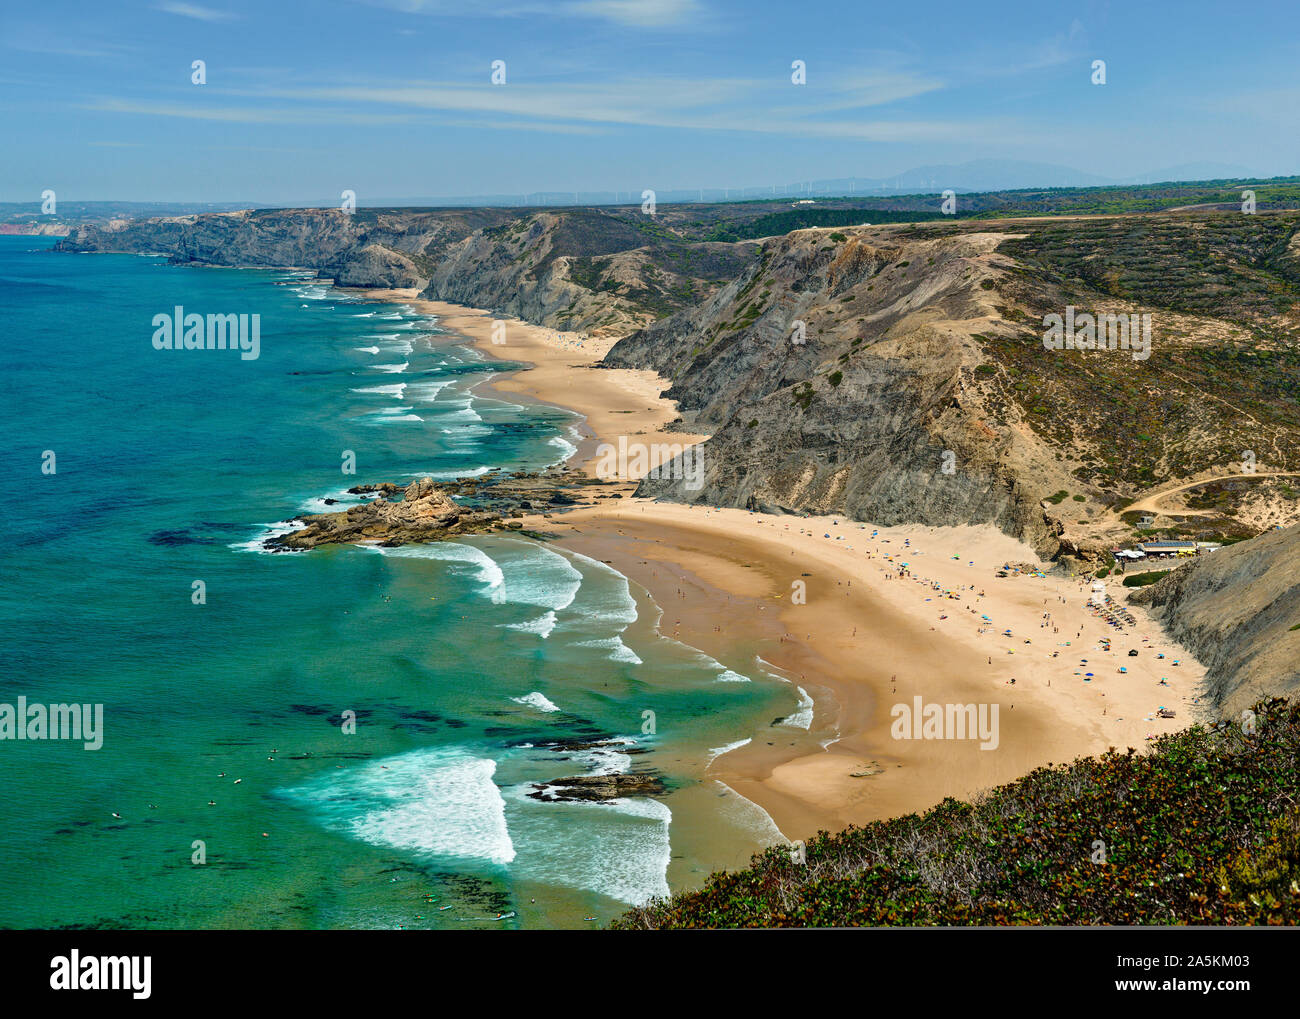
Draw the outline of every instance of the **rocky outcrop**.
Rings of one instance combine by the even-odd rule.
[[[591,503],[594,499],[617,498],[631,491],[630,485],[590,477],[582,472],[555,466],[539,473],[490,471],[487,475],[436,484],[428,477],[402,487],[390,482],[360,484],[349,489],[349,494],[375,497],[345,510],[296,518],[306,525],[288,534],[267,539],[264,546],[273,551],[304,550],[326,544],[373,543],[390,547],[408,543],[443,540],[467,533],[485,533],[500,529],[522,531],[523,523],[518,519],[528,514],[548,515],[553,510]]]
[[[498,514],[488,511],[466,511],[430,479],[426,478],[411,483],[404,491],[400,501],[391,501],[382,495],[341,512],[312,515],[301,518],[306,526],[294,532],[266,540],[269,549],[292,550],[310,549],[324,544],[357,543],[373,543],[392,546],[413,542],[440,540],[460,534],[487,531],[496,527],[500,519]]]
[[[1130,595],[1129,601],[1148,606],[1172,637],[1188,648],[1207,669],[1207,692],[1221,713],[1234,716],[1265,696],[1296,697],[1300,689],[1300,524],[1206,553],[1152,585]]]
[[[662,780],[652,775],[639,773],[626,774],[611,774],[567,777],[548,782],[533,784],[533,791],[526,794],[532,798],[550,801],[572,801],[605,802],[629,796],[662,795],[667,791]]]
[[[374,243],[365,246],[355,253],[346,255],[337,265],[334,271],[334,281],[337,286],[397,289],[426,286],[428,279],[420,275],[414,262],[409,257]]]

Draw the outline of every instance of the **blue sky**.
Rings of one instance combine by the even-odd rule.
[[[383,197],[755,186],[816,178],[883,177],[921,165],[999,159],[1057,164],[1115,179],[1189,162],[1227,163],[1269,176],[1300,171],[1300,32],[1294,3],[1082,2],[775,3],[770,0],[405,0],[44,2],[6,5],[0,20],[0,201],[31,201],[49,187],[65,200],[305,202],[330,199],[350,187],[362,202]],[[807,85],[791,84],[791,62],[806,61]],[[1106,60],[1107,84],[1090,83],[1094,59]],[[492,61],[506,61],[506,85],[490,83]],[[206,62],[207,84],[191,84],[191,62]]]

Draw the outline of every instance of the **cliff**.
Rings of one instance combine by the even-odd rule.
[[[485,208],[458,210],[263,210],[130,220],[80,226],[55,247],[62,251],[166,254],[174,264],[306,267],[344,286],[368,288],[418,288],[426,298],[465,304],[559,329],[622,335],[709,294],[739,273],[752,256],[753,246],[724,243],[687,243],[638,213],[616,210],[578,209],[528,212]]]
[[[1186,646],[1208,668],[1207,689],[1216,709],[1233,718],[1264,695],[1294,697],[1300,688],[1300,524],[1210,552],[1129,597],[1131,601],[1148,606],[1174,639]]]
[[[760,259],[714,296],[624,338],[605,357],[610,366],[654,369],[673,380],[667,396],[678,401],[689,428],[713,434],[705,448],[704,487],[687,489],[683,470],[641,483],[640,495],[789,512],[835,513],[886,524],[914,522],[935,525],[989,522],[1029,542],[1044,556],[1065,555],[1094,570],[1109,561],[1109,547],[1136,539],[1137,514],[1123,515],[1128,505],[1168,479],[1240,474],[1244,449],[1273,471],[1298,469],[1300,350],[1292,309],[1300,305],[1300,277],[1293,243],[1300,217],[1287,214],[1245,223],[1225,216],[1035,220],[801,230],[762,242]],[[1149,323],[1150,349],[1047,350],[1043,316],[1068,309],[1136,317]],[[1218,538],[1251,536],[1260,530],[1239,511],[1253,504],[1210,485],[1195,509],[1166,514],[1161,529],[1172,536]],[[1233,482],[1265,493],[1271,512],[1290,522],[1300,517],[1289,482],[1268,489],[1263,466],[1258,479]],[[1210,273],[1236,283],[1219,291],[1206,281]]]

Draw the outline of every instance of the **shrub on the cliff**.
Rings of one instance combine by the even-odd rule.
[[[1300,811],[1294,810],[1273,824],[1264,842],[1244,848],[1218,874],[1221,895],[1232,901],[1247,900],[1261,909],[1281,910],[1300,897]]]

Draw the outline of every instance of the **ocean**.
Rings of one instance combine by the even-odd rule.
[[[607,565],[523,536],[491,536],[391,549],[340,547],[271,555],[258,545],[295,515],[353,502],[352,484],[545,468],[574,451],[576,416],[487,391],[486,382],[510,365],[486,359],[410,307],[366,301],[298,271],[173,267],[160,257],[53,254],[51,238],[0,237],[0,403],[8,535],[0,550],[0,704],[103,704],[103,747],[90,751],[75,741],[0,739],[0,927],[323,928],[570,927],[599,924],[652,896],[699,883],[715,868],[737,866],[781,837],[764,813],[704,774],[710,758],[799,707],[799,693],[741,652],[725,663],[659,634],[650,595]],[[232,350],[155,350],[153,317],[184,312],[260,315],[260,349],[255,360]],[[654,768],[670,792],[601,804],[537,801],[532,782],[629,768]]]

